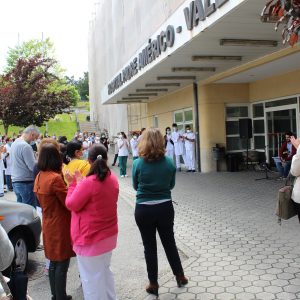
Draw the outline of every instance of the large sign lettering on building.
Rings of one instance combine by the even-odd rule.
[[[108,94],[110,95],[120,88],[125,83],[137,74],[137,73],[155,60],[164,52],[169,48],[173,47],[175,40],[175,31],[174,26],[168,25],[166,29],[164,30],[153,40],[149,39],[147,46],[135,57],[131,61],[108,85]],[[187,30],[192,30],[202,21],[203,21],[212,14],[229,0],[216,0],[213,2],[210,0],[195,0],[190,2],[189,6],[185,7],[183,11],[186,23]],[[176,32],[180,33],[182,29]],[[181,26],[177,27],[181,28]]]

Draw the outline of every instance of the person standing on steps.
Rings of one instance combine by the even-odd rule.
[[[173,228],[174,224],[174,210],[172,201],[171,192],[175,185],[175,180],[176,170],[173,162],[169,157],[165,156],[165,141],[163,136],[157,128],[151,128],[146,130],[143,134],[139,144],[139,158],[134,161],[132,171],[132,178],[133,188],[137,191],[136,196],[135,219],[141,235],[143,243],[149,283],[145,290],[149,293],[158,296],[158,291],[159,287],[158,280],[158,266],[157,249],[156,232],[158,232],[167,257],[172,270],[177,282],[178,287],[188,284],[188,279],[184,276],[184,272],[176,245]]]
[[[118,152],[119,163],[120,173],[121,178],[128,177],[127,172],[127,162],[129,151],[129,145],[126,134],[123,132],[121,132],[119,136],[118,143],[117,141],[119,151]]]

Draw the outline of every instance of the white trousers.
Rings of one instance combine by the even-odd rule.
[[[112,251],[98,256],[93,256],[89,257],[77,255],[77,259],[83,290],[85,300],[117,300],[115,289],[114,278],[112,271],[110,270],[110,266]]]
[[[187,165],[186,159],[186,155],[183,154],[181,155],[176,155],[176,166],[177,170],[179,168],[181,168],[180,157],[181,156],[182,156],[183,160],[185,165]]]
[[[174,149],[169,149],[171,150],[166,150],[166,156],[170,157],[173,161],[174,157]]]
[[[195,170],[195,154],[194,149],[190,150],[186,150],[186,168],[189,170]]]

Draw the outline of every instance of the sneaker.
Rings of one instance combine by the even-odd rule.
[[[191,172],[196,172],[196,170],[191,170]]]
[[[121,174],[121,178],[124,178],[126,176],[122,175]]]
[[[128,177],[127,173],[125,176],[126,177]]]
[[[279,181],[283,180],[283,176],[282,178],[281,176],[276,179]]]

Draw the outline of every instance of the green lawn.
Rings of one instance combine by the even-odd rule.
[[[54,118],[48,121],[48,133],[50,136],[54,134],[57,136],[67,136],[68,140],[72,138],[77,130],[75,113],[70,114],[62,114],[58,115]],[[14,133],[17,134],[25,128],[14,126],[10,126],[8,132],[8,136],[12,136]],[[89,111],[89,102],[80,101],[77,106],[79,108],[85,108]],[[79,122],[85,122],[87,114],[81,114],[79,113],[77,117]],[[44,134],[47,126],[43,126],[39,128],[42,134]],[[4,134],[4,130],[3,125],[0,125],[0,134]]]

